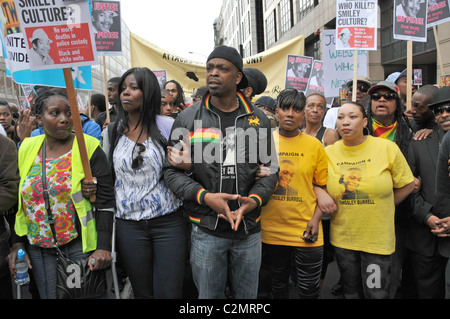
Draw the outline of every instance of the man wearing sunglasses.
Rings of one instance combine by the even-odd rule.
[[[354,90],[356,90],[356,102],[360,103],[361,104],[364,98],[368,95],[368,91],[372,85],[371,81],[366,77],[362,77],[358,76],[357,79],[357,84],[353,86],[353,79],[349,80],[346,84],[347,86],[346,97],[347,95],[347,100],[352,100],[353,89]]]
[[[440,144],[439,154],[436,169],[436,194],[438,198],[435,210],[440,219],[437,223],[439,227],[437,231],[433,232],[440,237],[444,237],[443,246],[441,250],[446,257],[449,257],[450,253],[450,241],[448,237],[450,236],[450,134],[448,133],[450,130],[450,87],[442,87],[433,97],[433,102],[430,106],[433,110],[439,125],[446,133]],[[446,273],[446,297],[450,296],[450,268],[447,264]]]
[[[368,95],[368,91],[372,84],[369,78],[360,76],[357,76],[357,84],[353,86],[353,79],[351,79],[345,83],[346,89],[346,99],[350,101],[352,100],[352,95],[354,88],[356,91],[356,102],[362,104],[364,98]],[[326,113],[323,122],[323,126],[327,128],[336,129],[336,124],[337,114],[340,107],[331,107]]]
[[[368,93],[370,96],[368,112],[368,118],[369,122],[368,126],[369,132],[372,136],[388,139],[396,143],[405,157],[407,156],[408,148],[410,142],[412,138],[412,130],[406,117],[403,113],[401,100],[399,94],[399,89],[395,83],[385,81],[381,81],[369,89]],[[400,285],[406,283],[405,279],[401,279],[402,268],[406,257],[406,250],[404,242],[404,238],[405,226],[408,212],[411,208],[412,199],[411,195],[396,207],[395,216],[396,244],[396,250],[392,256],[392,264],[391,268],[392,278],[391,286],[390,290],[391,298],[394,298]],[[418,181],[416,178],[416,185]]]
[[[428,109],[433,112],[437,122],[432,133],[428,138],[418,141],[410,141],[407,160],[415,177],[420,178],[421,182],[420,192],[414,193],[414,208],[410,213],[410,218],[407,219],[405,244],[408,249],[408,254],[411,262],[412,272],[416,284],[415,297],[422,299],[443,299],[445,295],[445,270],[450,251],[449,239],[436,236],[440,232],[445,232],[447,224],[442,218],[450,215],[450,181],[447,168],[448,151],[443,163],[444,173],[439,176],[447,180],[442,185],[436,184],[436,166],[440,145],[446,132],[450,129],[450,88],[436,89],[428,101]],[[418,94],[426,86],[422,86],[414,95]],[[436,195],[443,192],[442,199]]]

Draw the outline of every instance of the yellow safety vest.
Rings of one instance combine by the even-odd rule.
[[[76,137],[75,137],[72,148],[72,189],[70,195],[74,204],[81,226],[81,233],[83,252],[85,253],[97,249],[97,234],[91,202],[83,197],[81,189],[81,182],[85,177],[80,154]],[[22,205],[21,190],[26,177],[34,162],[44,141],[45,135],[41,135],[34,137],[26,138],[21,145],[19,151],[18,158],[20,174],[19,201],[19,205],[15,223],[15,231],[18,236],[24,236],[28,234],[28,226]],[[85,143],[89,159],[100,144],[99,140],[88,135],[84,134]]]

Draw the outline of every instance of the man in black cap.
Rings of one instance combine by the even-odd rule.
[[[251,101],[257,95],[263,94],[267,86],[267,79],[265,75],[259,70],[255,68],[245,68],[244,73],[248,80],[248,87],[241,90],[247,98]],[[277,118],[275,114],[260,107],[268,118],[271,124],[271,127],[274,128],[278,126],[277,123],[278,123]],[[256,101],[255,104],[256,107]]]
[[[259,70],[255,68],[245,68],[243,71],[248,81],[248,86],[241,90],[247,98],[251,101],[254,96],[262,94],[265,90],[267,86],[267,79],[265,75]]]
[[[450,87],[442,87],[433,97],[433,104],[429,106],[432,108],[439,124],[443,129],[447,131],[441,142],[436,168],[436,189],[437,203],[435,209],[436,215],[440,218],[436,223],[438,227],[437,231],[432,231],[436,236],[443,237],[442,250],[447,258],[450,254],[450,170],[450,91]],[[446,298],[450,298],[450,266],[447,262],[446,273]]]
[[[181,112],[174,122],[169,143],[169,155],[165,164],[164,178],[168,186],[180,197],[184,199],[183,210],[192,224],[190,261],[194,280],[198,290],[198,298],[223,298],[228,274],[233,297],[239,299],[256,298],[261,257],[260,215],[261,207],[268,202],[277,182],[277,161],[271,132],[270,123],[262,111],[252,105],[239,89],[248,87],[248,80],[243,71],[242,58],[235,48],[224,46],[217,46],[208,57],[206,68],[206,78],[208,90],[200,102]],[[177,162],[175,155],[182,145],[184,152],[190,152],[191,164],[186,166]],[[269,177],[256,179],[256,173],[260,164],[270,167],[272,173]]]
[[[202,86],[196,90],[191,97],[192,97],[192,105],[200,101],[202,101],[201,100],[203,96],[207,91],[207,86]]]
[[[438,232],[444,229],[438,225],[447,223],[439,219],[450,215],[450,182],[448,174],[446,161],[444,161],[445,174],[442,175],[448,181],[436,190],[436,164],[440,145],[445,134],[450,128],[450,87],[445,90],[438,90],[432,95],[427,106],[435,114],[437,126],[433,128],[433,133],[427,138],[420,141],[412,140],[409,146],[407,159],[414,175],[421,180],[420,192],[414,194],[414,205],[406,224],[406,233],[405,244],[407,248],[415,284],[413,297],[421,299],[443,299],[445,295],[445,270],[450,252],[449,239],[437,237],[433,232]],[[435,194],[447,190],[447,194],[440,199]],[[422,87],[415,94],[421,92]],[[444,206],[438,203],[443,202]],[[444,211],[439,210],[444,207]]]
[[[256,100],[254,104],[257,107],[261,109],[265,113],[269,120],[272,128],[277,128],[279,124],[278,119],[276,115],[276,102],[272,97],[268,96],[262,96]]]

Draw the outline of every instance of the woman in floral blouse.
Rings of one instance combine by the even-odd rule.
[[[67,257],[74,260],[85,257],[95,258],[94,270],[103,269],[110,265],[111,240],[114,208],[114,201],[111,172],[104,164],[107,160],[98,140],[87,135],[84,136],[92,173],[98,183],[95,185],[84,180],[84,173],[76,137],[73,131],[73,122],[68,99],[64,89],[50,89],[38,97],[35,104],[37,118],[46,134],[24,140],[19,150],[19,167],[21,178],[19,190],[19,209],[16,217],[12,251],[8,258],[12,275],[15,276],[15,261],[18,249],[26,248],[29,265],[32,270],[41,299],[56,298],[56,264],[55,243],[43,194],[43,180],[42,167],[45,162],[46,178],[51,212],[53,216],[57,242]],[[88,195],[96,193],[96,202],[90,203]],[[42,153],[45,147],[45,158]]]

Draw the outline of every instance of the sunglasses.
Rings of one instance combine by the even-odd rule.
[[[364,85],[360,85],[362,86],[356,86],[356,89],[363,93],[369,92],[368,91],[369,89],[370,88]],[[348,88],[348,91],[352,92],[353,90],[353,86],[352,86]]]
[[[131,167],[132,167],[132,169],[136,170],[141,168],[143,163],[143,158],[141,154],[145,151],[145,147],[144,145],[140,143],[136,143],[133,149],[132,154],[134,153],[134,149],[137,147],[138,147],[138,151],[137,156],[133,159]]]
[[[386,94],[373,93],[371,96],[372,100],[378,101],[381,97],[388,101],[395,99],[398,95],[395,93],[384,93]]]
[[[450,105],[442,105],[433,109],[433,112],[435,116],[439,116],[443,114],[445,112],[450,113]]]

